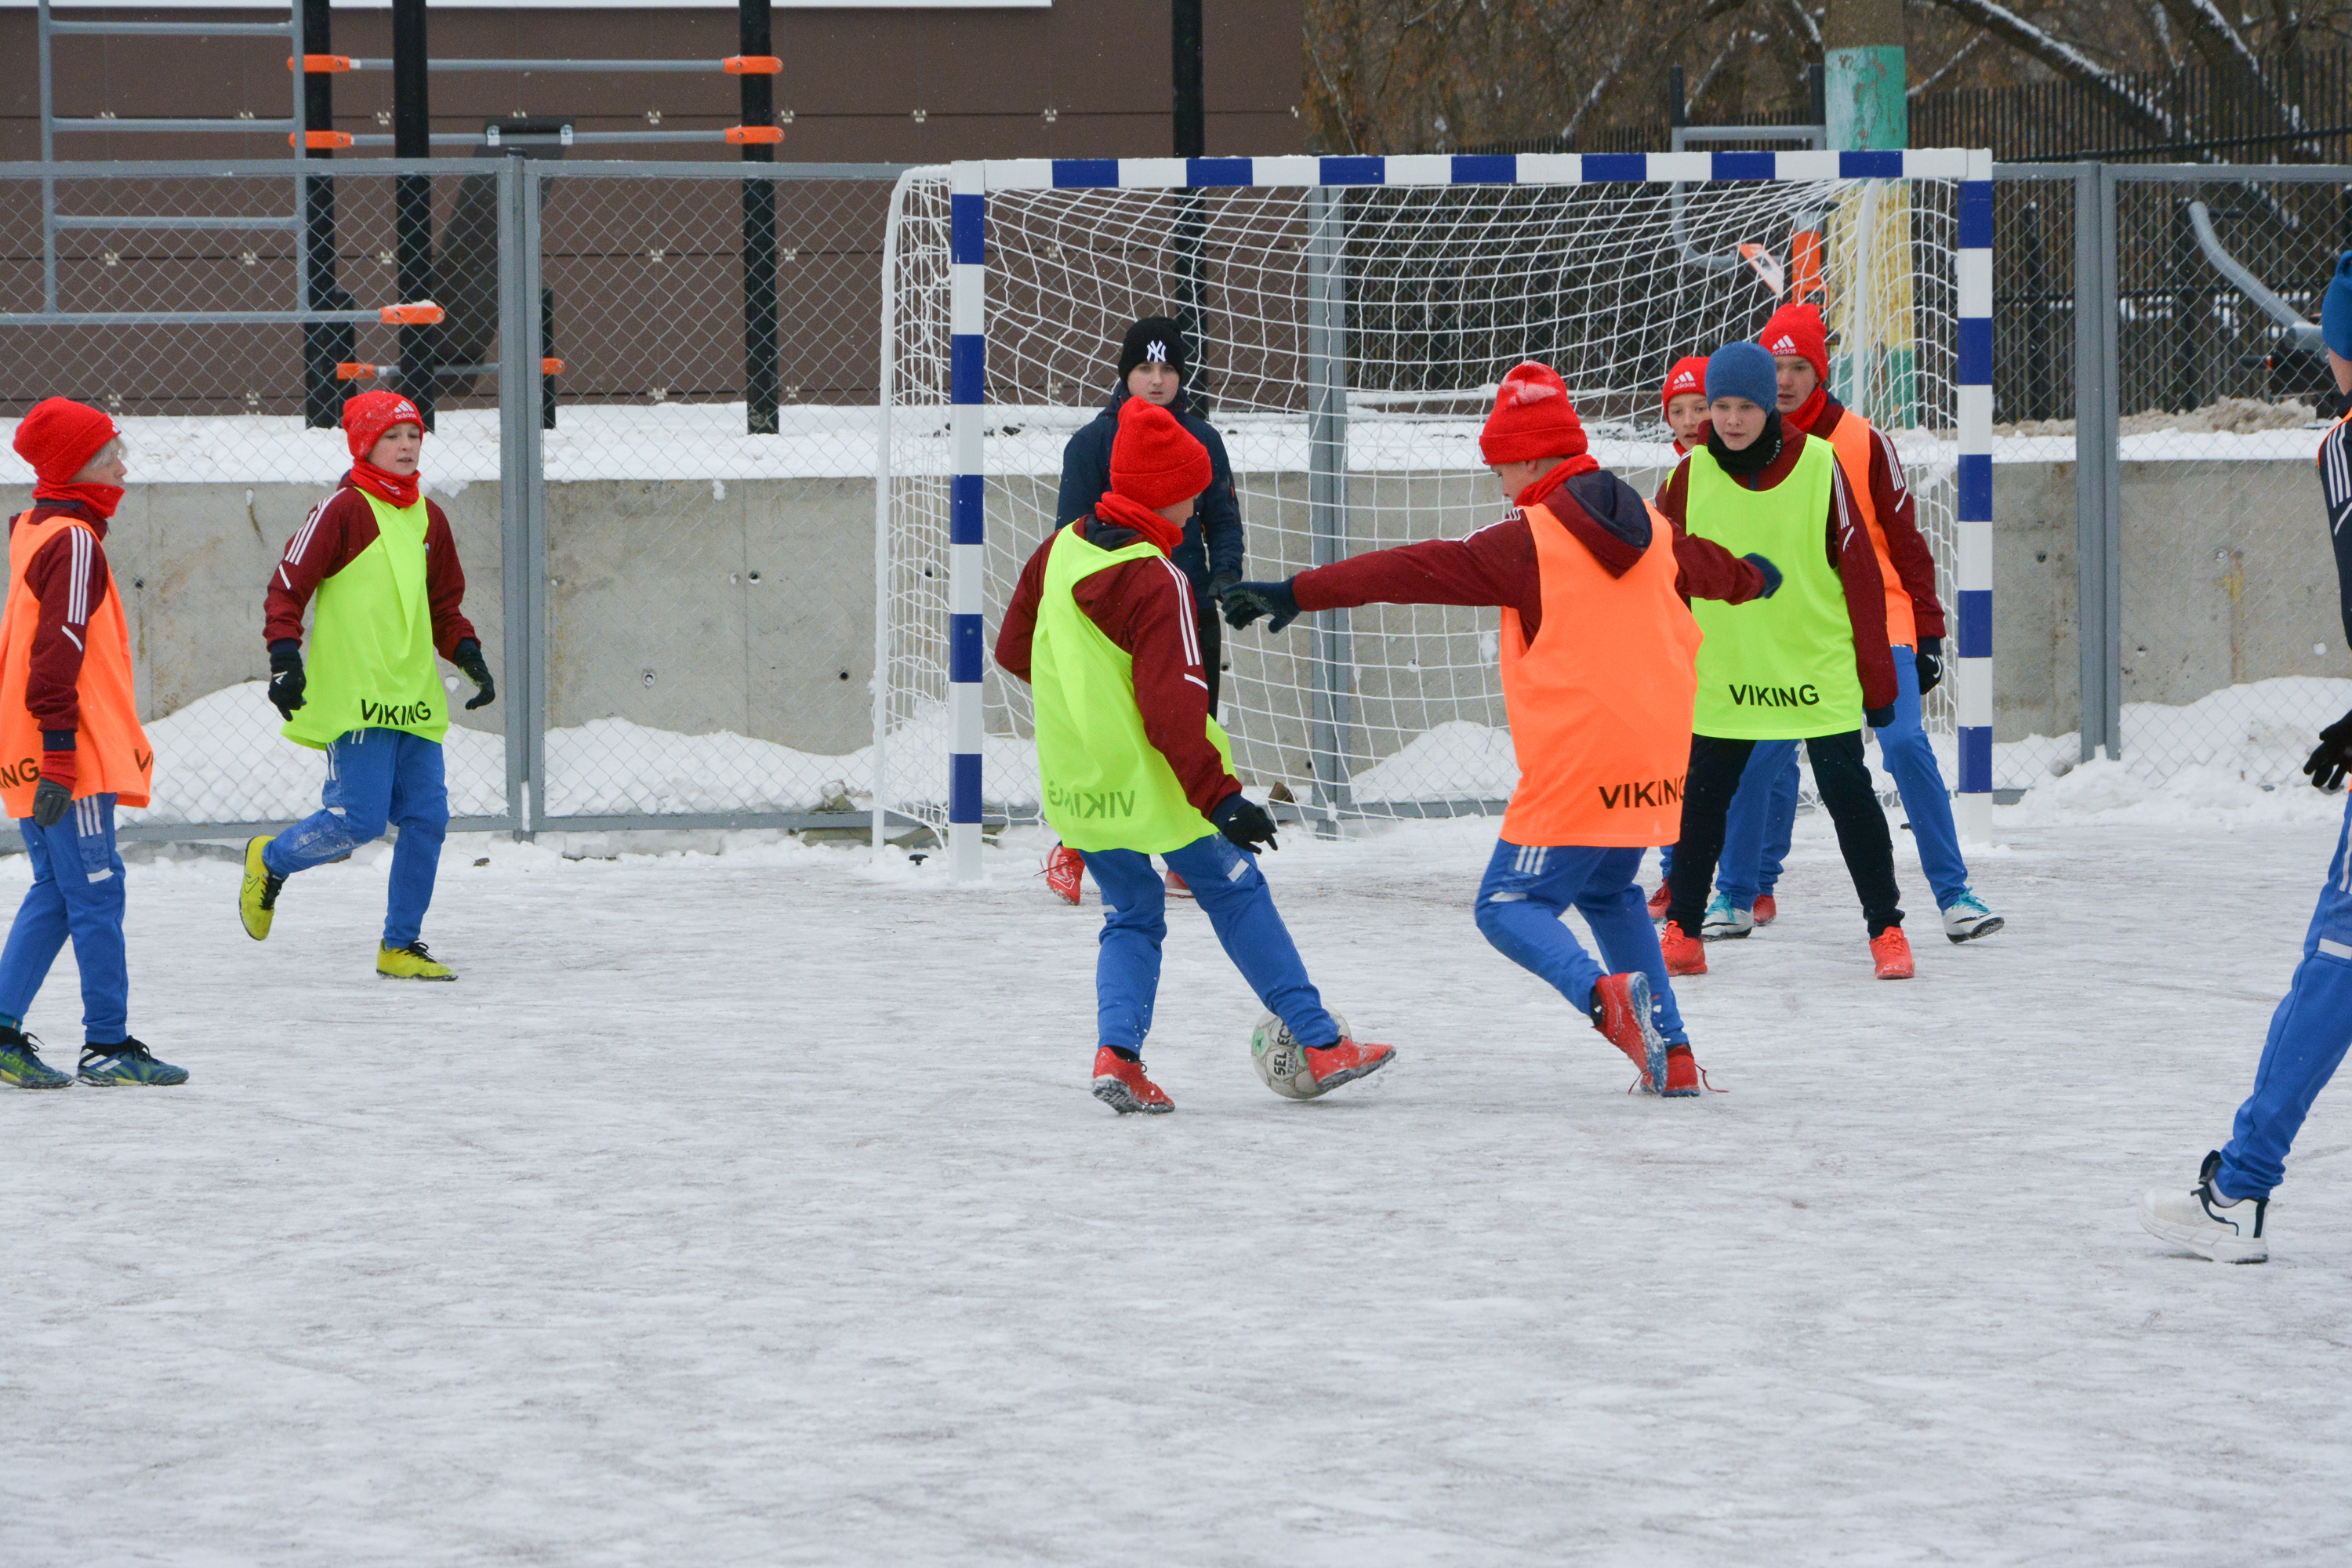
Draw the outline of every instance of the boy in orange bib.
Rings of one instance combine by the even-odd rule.
[[[1739,603],[1774,592],[1780,572],[1760,555],[1738,559],[1709,542],[1683,537],[1622,481],[1598,466],[1559,375],[1531,362],[1507,375],[1481,437],[1481,454],[1517,508],[1507,518],[1458,541],[1432,541],[1368,553],[1277,583],[1240,583],[1223,599],[1228,624],[1243,627],[1263,615],[1276,632],[1302,612],[1385,602],[1500,606],[1502,684],[1521,775],[1475,905],[1479,929],[1502,953],[1552,984],[1642,1069],[1642,1086],[1670,1096],[1697,1095],[1702,1082],[1635,878],[1644,848],[1677,839],[1700,636],[1684,600],[1690,595]],[[1586,918],[1609,967],[1590,956],[1562,921],[1571,904]]]

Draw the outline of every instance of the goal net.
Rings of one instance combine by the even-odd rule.
[[[959,829],[959,868],[977,869],[979,823],[1035,821],[1040,808],[1026,687],[995,669],[989,647],[1024,563],[1055,527],[1064,445],[1110,401],[1124,329],[1142,315],[1176,316],[1192,326],[1192,395],[1227,443],[1246,533],[1246,575],[1270,579],[1384,546],[1470,532],[1509,510],[1478,456],[1477,435],[1502,374],[1524,358],[1552,364],[1570,386],[1599,460],[1648,495],[1675,462],[1658,394],[1672,361],[1755,335],[1780,304],[1818,301],[1831,330],[1832,392],[1895,438],[1936,558],[1960,670],[1926,706],[1947,773],[1972,794],[1990,789],[1990,155],[1918,152],[991,163],[912,170],[894,193],[884,290],[883,431],[877,484],[877,807]],[[1498,672],[1499,613],[1492,609],[1373,605],[1225,637],[1221,711],[1244,784],[1309,821],[1496,813],[1517,781]]]

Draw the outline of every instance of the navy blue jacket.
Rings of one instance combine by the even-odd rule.
[[[1206,609],[1208,583],[1217,574],[1242,572],[1246,545],[1229,460],[1219,433],[1190,410],[1188,395],[1181,391],[1170,409],[1185,429],[1208,448],[1213,471],[1210,488],[1198,500],[1172,560],[1192,582],[1196,601]],[[1055,522],[1056,528],[1088,514],[1110,487],[1110,457],[1120,407],[1131,395],[1123,386],[1097,417],[1074,435],[1066,446]]]

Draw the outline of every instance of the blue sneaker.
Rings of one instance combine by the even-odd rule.
[[[1967,891],[1941,910],[1947,938],[1955,945],[1990,935],[2001,929],[2005,923],[2002,918],[1996,915],[1971,891]]]
[[[37,1039],[16,1028],[0,1028],[0,1082],[24,1089],[61,1089],[70,1086],[71,1077],[50,1068],[39,1058]]]
[[[102,1087],[131,1085],[173,1086],[186,1083],[190,1075],[182,1068],[158,1060],[141,1041],[130,1037],[113,1044],[87,1043],[79,1061],[79,1075],[82,1082]]]

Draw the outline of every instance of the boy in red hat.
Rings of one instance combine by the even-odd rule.
[[[93,1086],[184,1084],[187,1071],[157,1059],[127,1029],[128,979],[123,934],[125,872],[115,844],[115,808],[148,805],[153,755],[139,721],[127,628],[102,546],[127,471],[121,433],[109,415],[54,396],[35,405],[16,428],[13,447],[35,468],[34,503],[10,524],[8,590],[0,631],[0,796],[17,823],[35,875],[0,954],[0,1082],[28,1089],[63,1089],[73,1079],[42,1062],[24,1018],[61,946],[71,937],[82,987],[85,1043],[76,1077]]]
[[[1300,1047],[1318,1092],[1370,1074],[1392,1058],[1391,1047],[1349,1039],[1322,1005],[1254,859],[1259,846],[1276,847],[1276,824],[1234,778],[1224,733],[1212,717],[1191,583],[1171,559],[1213,471],[1208,450],[1166,409],[1137,397],[1122,405],[1110,459],[1110,489],[1032,554],[1006,612],[994,654],[1002,668],[1033,686],[1041,789],[1046,818],[1096,878],[1107,905],[1097,968],[1098,1026],[1092,1092],[1118,1112],[1168,1112],[1173,1102],[1146,1074],[1139,1053],[1152,1019],[1165,931],[1166,888],[1150,867],[1154,853],[1188,881],[1230,959]]]
[[[1547,365],[1527,362],[1508,373],[1480,437],[1481,454],[1516,506],[1509,516],[1459,541],[1431,541],[1364,554],[1278,582],[1236,584],[1223,598],[1227,621],[1238,629],[1264,615],[1276,632],[1303,612],[1380,603],[1500,606],[1502,680],[1520,775],[1475,906],[1477,923],[1493,946],[1552,985],[1641,1068],[1643,1088],[1675,1097],[1698,1094],[1701,1079],[1636,879],[1643,848],[1676,841],[1690,742],[1699,634],[1684,600],[1692,595],[1737,604],[1774,594],[1780,574],[1763,555],[1735,558],[1718,545],[1683,537],[1624,482],[1598,466],[1561,378]],[[1586,918],[1608,965],[1594,962],[1562,921],[1571,904]]]
[[[465,582],[446,516],[420,494],[421,416],[408,398],[373,391],[349,400],[342,414],[352,469],[294,534],[268,586],[265,635],[271,655],[270,700],[284,715],[287,738],[329,753],[323,809],[280,835],[248,841],[239,908],[248,935],[267,939],[282,882],[299,871],[340,858],[396,825],[386,919],[375,962],[382,977],[447,981],[456,973],[431,956],[418,933],[431,898],[448,816],[442,741],[450,721],[435,652],[462,670],[478,689],[467,710],[492,702],[496,689],[473,627],[461,612]],[[303,616],[316,595],[309,664],[302,655]]]

